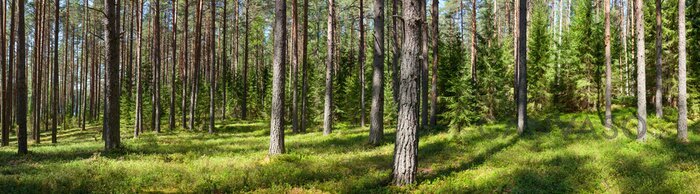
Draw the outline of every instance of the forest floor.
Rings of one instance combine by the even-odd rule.
[[[267,122],[220,124],[215,133],[179,131],[156,134],[148,132],[135,140],[130,130],[123,130],[122,137],[124,149],[103,154],[98,128],[60,130],[58,144],[51,145],[47,131],[43,133],[44,142],[38,145],[30,143],[30,155],[16,156],[16,144],[0,149],[0,192],[5,193],[78,193],[199,192],[314,193],[324,192],[349,193],[422,192],[427,193],[567,193],[574,192],[597,193],[695,193],[700,191],[700,138],[699,121],[689,125],[691,143],[681,145],[675,141],[675,114],[659,120],[650,115],[648,141],[636,142],[636,122],[633,109],[615,109],[615,129],[604,130],[597,113],[550,114],[532,118],[529,122],[534,132],[518,137],[511,121],[487,124],[457,132],[448,130],[422,130],[420,135],[418,184],[405,187],[389,187],[395,129],[387,129],[382,146],[374,147],[367,145],[368,128],[339,124],[330,136],[324,136],[318,131],[300,134],[285,133],[287,154],[270,159],[266,158],[269,140]]]

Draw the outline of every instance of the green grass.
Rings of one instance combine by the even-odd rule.
[[[315,193],[321,192],[342,193],[379,193],[402,192],[439,193],[570,193],[574,192],[595,193],[698,193],[700,189],[700,136],[697,123],[691,123],[690,144],[680,144],[675,141],[675,114],[659,120],[650,116],[649,139],[644,142],[636,142],[636,122],[632,109],[615,110],[615,129],[607,130],[602,128],[598,114],[592,113],[564,114],[549,114],[532,118],[529,122],[533,132],[518,137],[511,122],[492,123],[465,129],[458,132],[432,129],[420,132],[418,184],[402,187],[389,186],[393,152],[394,130],[388,128],[382,146],[374,147],[367,145],[368,128],[339,124],[332,135],[323,136],[321,132],[298,134],[286,133],[286,146],[288,154],[266,160],[268,145],[268,122],[221,124],[215,133],[178,131],[159,134],[147,133],[137,139],[132,138],[131,127],[126,127],[122,134],[124,149],[108,153],[101,152],[103,144],[96,128],[84,131],[73,129],[59,131],[59,144],[53,145],[48,142],[48,134],[44,134],[44,144],[30,144],[30,155],[17,156],[15,144],[0,149],[0,193],[68,193],[198,192]]]

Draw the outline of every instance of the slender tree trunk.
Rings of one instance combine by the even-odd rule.
[[[285,153],[284,140],[284,98],[285,94],[284,90],[285,74],[284,76],[286,52],[286,44],[287,40],[286,35],[286,0],[275,0],[274,45],[273,72],[272,102],[271,115],[270,141],[269,155],[276,155]],[[245,20],[248,20],[247,15]],[[247,8],[250,5],[246,5]],[[247,28],[247,33],[249,32]]]
[[[295,134],[300,132],[299,126],[298,115],[298,94],[297,90],[298,86],[298,76],[299,56],[299,52],[298,45],[299,41],[298,34],[298,29],[299,23],[297,15],[298,15],[298,0],[292,0],[291,18],[292,18],[290,43],[291,61],[291,73],[290,78],[292,83],[291,94],[292,92],[291,112],[292,130]]]
[[[53,77],[53,82],[52,80],[53,87],[52,91],[53,91],[52,101],[53,111],[51,133],[52,131],[51,139],[52,143],[57,143],[57,130],[58,108],[58,90],[59,92],[58,83],[58,64],[59,66],[58,58],[59,26],[59,0],[55,0],[55,10],[54,14],[55,18],[54,25],[54,54]]]
[[[361,110],[360,115],[360,125],[364,127],[365,125],[365,97],[364,99],[365,93],[365,78],[364,74],[365,70],[365,46],[364,13],[364,9],[363,0],[360,0],[359,11],[359,39],[358,58],[360,85],[360,102],[361,102],[360,106]]]
[[[604,38],[605,44],[605,56],[606,76],[605,81],[606,85],[605,94],[605,127],[610,128],[612,124],[611,105],[612,82],[611,81],[612,77],[611,62],[611,52],[610,17],[610,4],[609,0],[604,2],[605,16],[605,40]]]
[[[423,23],[421,13],[422,0],[405,0],[403,3],[403,18],[406,28],[402,51],[400,100],[400,104],[396,134],[396,141],[394,150],[393,179],[393,184],[398,185],[412,184],[416,181],[418,144],[418,139],[417,130],[419,127],[419,109],[418,94],[419,88],[418,77],[419,79],[421,61],[419,57],[421,54],[422,29]]]
[[[17,68],[16,83],[17,83],[15,103],[16,109],[16,121],[18,125],[18,131],[17,135],[18,145],[18,153],[23,155],[28,153],[27,140],[27,101],[28,95],[27,88],[26,67],[26,63],[25,27],[25,4],[24,0],[17,0],[17,64]]]
[[[181,104],[182,120],[182,127],[185,128],[187,127],[187,91],[189,80],[189,72],[190,74],[189,66],[190,68],[189,61],[189,47],[188,40],[189,30],[188,26],[189,16],[189,0],[184,0],[184,12],[183,17],[184,15],[183,23],[184,21],[183,31],[182,44],[184,48],[181,52],[183,57],[183,61],[182,66],[183,66],[182,81],[182,92],[181,96],[182,100]]]
[[[203,18],[202,12],[203,0],[198,0],[196,16],[195,38],[194,43],[195,49],[193,69],[191,96],[190,116],[189,129],[192,130],[194,129],[195,113],[197,102],[197,98],[199,87],[198,88],[199,72],[199,67],[201,62],[202,46],[201,44],[202,40],[202,31],[201,33],[202,25],[202,16]]]
[[[214,100],[215,102],[214,92],[216,89],[216,78],[214,68],[215,70],[216,64],[215,36],[215,17],[216,19],[215,12],[216,8],[215,4],[215,0],[211,0],[210,11],[211,15],[210,32],[210,43],[209,47],[210,47],[209,51],[211,55],[209,70],[210,70],[209,74],[210,83],[209,96],[210,100],[209,107],[209,123],[208,132],[213,133],[215,128],[214,124],[215,112],[215,105]]]
[[[663,114],[663,104],[662,106],[663,93],[662,76],[663,78],[662,59],[662,23],[661,0],[655,0],[656,6],[656,49],[656,75],[655,102],[656,114],[657,118],[662,118]]]
[[[516,0],[519,2],[518,11],[518,40],[517,44],[518,58],[516,58],[518,61],[518,98],[517,111],[518,115],[517,128],[518,133],[521,134],[526,130],[527,126],[527,64],[526,66],[527,58],[527,9],[527,0]]]
[[[422,33],[421,46],[422,50],[420,59],[421,63],[420,70],[420,97],[421,109],[420,127],[427,128],[428,122],[428,111],[429,107],[428,102],[428,87],[429,83],[428,78],[429,62],[428,55],[429,57],[428,38],[428,32],[429,30],[427,20],[427,0],[421,0],[421,17],[422,27],[421,31]]]
[[[430,126],[437,126],[437,94],[438,96],[437,89],[438,70],[439,54],[439,23],[438,19],[439,19],[438,1],[434,0],[436,1],[432,1],[432,21],[433,35],[432,39],[433,53],[432,81],[432,87],[430,115]]]
[[[11,89],[8,85],[10,84],[12,75],[8,72],[8,66],[11,66],[11,60],[9,64],[6,57],[8,52],[12,52],[12,48],[7,48],[6,45],[6,14],[6,1],[1,1],[0,6],[2,6],[2,9],[0,9],[1,17],[0,25],[4,26],[0,30],[0,64],[2,73],[2,79],[0,82],[2,82],[2,112],[1,117],[2,123],[1,127],[2,129],[1,133],[2,137],[0,143],[0,147],[5,146],[9,146],[9,123],[12,121],[9,117],[10,113],[12,110],[10,105],[11,103],[9,99],[11,95],[10,91]],[[14,19],[14,16],[9,17]]]
[[[143,110],[142,100],[143,87],[141,81],[142,80],[141,63],[142,32],[142,28],[143,2],[142,0],[137,0],[138,7],[136,12],[138,16],[137,18],[136,53],[136,88],[137,92],[136,101],[136,118],[135,124],[134,137],[138,137],[140,132],[143,131]]]
[[[107,19],[103,21],[104,25],[105,55],[105,62],[107,70],[107,85],[106,92],[110,95],[107,95],[105,103],[104,121],[105,145],[105,150],[108,151],[120,147],[120,125],[119,76],[119,26],[119,7],[115,5],[115,0],[105,0],[104,11]]]
[[[637,104],[638,108],[637,113],[638,122],[637,131],[637,140],[642,141],[646,139],[647,124],[646,120],[647,116],[646,111],[646,107],[645,64],[645,58],[644,27],[643,4],[642,0],[635,0],[636,2],[635,12],[636,24],[636,31],[637,53]]]
[[[392,78],[393,86],[392,84],[394,103],[397,105],[398,109],[400,108],[399,103],[400,79],[400,66],[399,64],[401,55],[401,51],[399,46],[400,44],[399,30],[404,28],[397,27],[399,23],[398,18],[399,3],[397,2],[400,0],[392,0],[392,26],[393,30],[392,31],[393,46],[392,69]]]
[[[228,105],[227,102],[227,86],[228,82],[227,78],[228,70],[228,64],[227,41],[226,37],[227,33],[227,22],[228,18],[227,13],[227,0],[223,0],[223,5],[224,3],[222,16],[223,22],[222,41],[221,48],[222,46],[221,56],[222,60],[221,61],[221,66],[223,70],[221,78],[222,78],[223,90],[222,88],[223,93],[222,118],[223,119],[227,118],[226,109]]]
[[[40,123],[41,105],[42,87],[41,89],[42,78],[41,71],[44,69],[41,67],[43,63],[42,60],[44,57],[42,56],[43,44],[43,19],[42,14],[44,7],[44,0],[35,1],[35,15],[34,20],[36,29],[34,35],[35,35],[34,42],[34,47],[33,51],[34,55],[34,60],[32,66],[33,69],[32,74],[32,110],[32,138],[36,144],[39,144],[41,139],[38,134],[40,131],[41,124]],[[17,27],[22,28],[22,25]]]
[[[160,121],[161,116],[160,107],[160,95],[161,63],[161,52],[160,45],[161,47],[160,16],[160,0],[155,0],[151,2],[153,7],[155,8],[152,25],[153,32],[152,52],[151,52],[153,64],[153,77],[152,81],[153,87],[153,92],[152,97],[153,101],[152,112],[153,110],[152,118],[153,116],[152,124],[155,128],[151,129],[159,133],[161,132]]]
[[[373,66],[372,89],[372,102],[370,116],[370,129],[369,142],[373,145],[379,145],[384,134],[383,122],[384,102],[384,58],[385,54],[384,33],[384,0],[375,0],[373,5],[374,29],[374,37],[375,37],[373,53]]]
[[[476,59],[477,52],[476,47],[477,43],[476,32],[477,32],[476,25],[476,0],[472,0],[471,27],[471,48],[470,46],[471,53],[470,57],[471,67],[471,80],[473,84],[477,84],[477,66],[476,68],[477,58]]]
[[[243,87],[243,95],[241,105],[241,119],[246,121],[247,117],[247,109],[248,87],[248,80],[247,76],[248,66],[248,55],[250,27],[249,24],[249,14],[250,0],[246,0],[245,11],[245,17],[244,24],[246,32],[244,36],[244,63],[242,72],[243,76],[242,75]]]
[[[679,62],[678,69],[679,67],[678,84],[679,91],[678,108],[678,127],[677,132],[679,141],[684,142],[688,142],[687,125],[687,110],[686,67],[686,31],[685,0],[679,0],[679,10],[678,12],[679,16],[678,23],[679,27],[678,31],[679,37],[679,52],[678,59],[679,57]]]
[[[328,29],[327,36],[327,52],[326,67],[325,90],[324,120],[324,135],[329,135],[332,131],[332,105],[332,93],[333,88],[332,84],[333,78],[334,54],[335,48],[335,43],[333,39],[335,22],[334,24],[335,10],[335,0],[328,0],[328,10],[327,25]]]
[[[308,74],[308,52],[307,48],[308,40],[308,14],[309,0],[304,0],[303,17],[303,25],[302,38],[301,42],[302,42],[301,48],[302,68],[302,90],[301,99],[302,97],[301,104],[302,102],[301,109],[301,117],[300,115],[301,122],[300,131],[305,132],[307,127],[308,107]]]
[[[175,129],[175,82],[177,62],[177,4],[178,0],[172,0],[172,40],[171,45],[172,57],[171,78],[170,76],[171,87],[170,96],[169,127],[171,131]]]

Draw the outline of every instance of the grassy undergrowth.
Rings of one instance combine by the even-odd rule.
[[[549,114],[532,118],[528,123],[533,132],[518,137],[511,122],[493,123],[455,131],[439,130],[425,130],[420,132],[418,184],[404,187],[389,187],[395,129],[387,129],[383,145],[376,147],[367,146],[368,128],[339,124],[332,135],[324,136],[319,132],[296,134],[287,131],[286,140],[287,155],[266,159],[268,144],[267,122],[220,124],[216,133],[177,131],[158,134],[147,133],[136,139],[132,138],[131,131],[124,128],[122,135],[124,149],[104,154],[97,127],[82,132],[78,129],[60,130],[58,144],[30,144],[30,155],[16,156],[15,144],[0,149],[0,192],[5,193],[65,193],[200,192],[315,193],[319,192],[348,193],[418,192],[429,193],[500,193],[505,192],[528,193],[564,193],[575,192],[598,193],[697,193],[700,189],[700,137],[698,123],[690,122],[690,144],[680,144],[675,141],[675,115],[670,114],[667,118],[650,118],[648,141],[636,142],[636,121],[632,109],[615,110],[615,129],[604,130],[597,113]]]

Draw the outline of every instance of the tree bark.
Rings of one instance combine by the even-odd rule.
[[[52,80],[53,87],[52,106],[53,110],[52,114],[51,139],[52,143],[57,143],[57,130],[58,108],[59,108],[58,103],[58,93],[59,89],[58,82],[58,67],[59,63],[58,58],[59,26],[59,0],[55,0],[54,12],[55,16],[54,27],[54,54],[53,77],[53,82]]]
[[[398,116],[398,122],[396,134],[396,141],[394,149],[393,180],[393,185],[402,185],[411,184],[416,181],[418,141],[417,130],[419,126],[419,107],[418,96],[419,86],[418,79],[420,75],[421,55],[422,28],[423,24],[421,13],[422,0],[403,0],[403,18],[405,26],[405,38],[402,49],[401,78],[401,87],[399,92],[400,106]]]
[[[118,6],[115,6],[115,0],[105,0],[104,11],[107,20],[103,20],[104,28],[105,51],[105,60],[107,75],[107,86],[106,91],[108,94],[105,100],[104,124],[105,142],[105,150],[108,151],[120,147],[120,102],[119,98],[120,94],[119,85],[119,34],[119,19]]]
[[[399,22],[397,17],[398,15],[399,6],[398,0],[393,0],[392,3],[392,18],[392,26],[393,30],[392,31],[393,46],[392,69],[392,80],[393,84],[392,85],[394,102],[400,109],[399,102],[400,80],[400,71],[399,64],[401,55],[401,51],[399,45],[400,43],[399,30],[403,28],[398,27]]]
[[[160,95],[161,63],[161,35],[160,28],[161,30],[160,19],[160,0],[153,0],[151,5],[155,8],[152,25],[153,32],[152,41],[152,50],[151,52],[153,64],[153,74],[152,78],[153,90],[152,99],[153,103],[152,110],[152,124],[154,128],[152,129],[159,133],[161,132],[160,121],[161,116],[160,107]]]
[[[373,5],[374,29],[374,34],[373,65],[372,96],[372,100],[370,117],[370,131],[369,140],[370,144],[375,145],[375,146],[380,144],[384,134],[383,120],[384,108],[384,61],[385,55],[384,32],[384,0],[375,0]]]
[[[10,113],[12,110],[10,105],[11,103],[9,99],[11,94],[10,92],[11,88],[7,86],[10,84],[12,75],[8,72],[8,66],[13,66],[8,63],[6,56],[8,51],[12,53],[12,49],[6,47],[6,14],[6,1],[1,1],[0,5],[4,9],[0,9],[1,17],[0,25],[4,26],[0,30],[0,50],[0,64],[2,73],[2,79],[0,82],[2,82],[2,111],[0,116],[2,121],[1,128],[1,136],[0,147],[5,146],[9,146],[9,123],[12,121],[9,117]],[[12,15],[11,18],[15,18]]]
[[[244,63],[242,72],[243,76],[242,78],[243,82],[243,95],[241,105],[241,119],[246,121],[247,117],[247,108],[248,86],[248,80],[247,76],[248,66],[248,58],[249,34],[250,30],[249,21],[249,14],[250,0],[246,0],[245,11],[245,17],[244,24],[246,31],[244,38]]]
[[[17,86],[15,96],[16,94],[16,103],[15,101],[16,111],[15,115],[18,128],[17,138],[18,142],[18,154],[24,155],[28,153],[27,140],[27,102],[28,94],[27,89],[26,66],[26,58],[25,25],[25,4],[24,0],[17,0],[17,51],[17,60],[16,64],[17,68],[16,80]]]
[[[197,97],[199,88],[198,84],[199,78],[199,67],[201,62],[202,44],[201,46],[202,38],[201,32],[202,26],[202,16],[203,18],[202,12],[203,0],[198,0],[196,11],[196,20],[195,35],[194,46],[195,46],[193,67],[192,72],[193,76],[192,77],[192,84],[190,105],[190,114],[189,129],[191,132],[194,128],[196,106],[197,104]]]
[[[271,156],[285,153],[284,140],[284,103],[285,93],[284,89],[285,75],[286,41],[287,43],[286,32],[286,0],[275,0],[274,45],[273,72],[272,102],[271,113],[270,143],[269,152]],[[250,5],[246,5],[247,8]],[[247,28],[247,33],[249,32]]]
[[[656,77],[655,82],[656,80],[655,97],[655,102],[656,114],[657,118],[663,118],[663,104],[662,106],[663,93],[662,76],[663,78],[662,59],[662,23],[661,0],[655,0],[656,8],[655,6],[656,16],[656,57],[655,55],[656,61]]]
[[[209,107],[209,123],[208,132],[213,133],[215,128],[214,124],[215,112],[215,105],[214,100],[215,102],[214,92],[216,89],[216,78],[215,73],[216,61],[215,38],[215,22],[216,14],[215,12],[216,8],[215,4],[215,0],[211,0],[210,11],[211,15],[210,32],[210,43],[209,47],[210,47],[209,51],[211,55],[209,70],[210,70],[209,74],[210,83],[209,96],[210,100]]]
[[[679,17],[678,21],[679,29],[678,28],[679,42],[678,44],[679,48],[679,62],[678,69],[679,67],[678,84],[679,91],[678,108],[679,115],[678,120],[678,127],[677,132],[679,141],[684,142],[688,142],[687,125],[687,105],[686,64],[686,24],[685,7],[686,5],[685,0],[679,0],[679,12],[678,10]]]
[[[303,25],[302,38],[301,42],[302,42],[301,48],[302,68],[302,90],[301,99],[302,97],[301,104],[302,102],[301,109],[301,113],[300,120],[301,118],[300,129],[301,132],[305,132],[307,127],[308,107],[308,63],[308,52],[307,48],[308,40],[308,14],[309,0],[304,0],[303,17]]]
[[[611,52],[610,17],[610,2],[606,0],[604,3],[605,15],[605,40],[604,38],[605,44],[605,57],[606,75],[605,82],[606,86],[605,93],[605,122],[604,120],[605,127],[609,129],[612,125],[611,104],[612,83],[611,78],[612,80],[611,59]]]
[[[172,132],[175,128],[175,82],[177,62],[177,0],[171,0],[172,4],[172,40],[171,44],[172,58],[172,62],[170,82],[171,82],[170,92],[169,127]]]
[[[526,66],[527,58],[527,8],[527,4],[528,4],[526,0],[517,0],[519,4],[518,9],[518,37],[517,48],[518,56],[517,60],[518,70],[518,91],[517,95],[518,99],[517,110],[518,115],[517,128],[518,133],[521,134],[526,130],[527,126],[527,64]]]
[[[439,11],[438,5],[439,1],[435,0],[436,1],[432,1],[432,21],[433,35],[432,39],[433,53],[432,82],[432,87],[430,115],[430,126],[437,126],[437,94],[438,96],[437,89],[438,70],[439,54]]]
[[[142,40],[141,42],[142,36],[142,23],[143,1],[141,0],[137,0],[138,7],[136,12],[138,16],[137,22],[136,53],[136,82],[137,87],[136,106],[136,117],[134,133],[134,137],[138,137],[140,132],[143,131],[142,116],[142,111],[143,107],[142,102],[142,89],[143,91],[141,80],[142,77],[141,72],[141,52]]]
[[[421,22],[422,30],[421,28],[422,35],[421,44],[422,50],[420,59],[421,63],[420,74],[420,86],[421,112],[420,127],[427,128],[428,120],[428,107],[429,109],[428,100],[428,87],[429,83],[428,78],[428,73],[429,63],[428,54],[429,50],[428,45],[428,32],[429,28],[427,26],[427,0],[421,0]]]
[[[637,60],[637,117],[638,121],[637,130],[637,141],[643,141],[646,139],[647,123],[646,105],[645,66],[645,54],[644,31],[644,23],[643,4],[642,0],[635,0],[636,2],[635,12],[636,24]]]
[[[365,127],[365,97],[364,99],[365,93],[365,79],[364,75],[365,69],[364,65],[365,63],[365,47],[364,12],[364,7],[363,0],[358,0],[360,1],[359,6],[359,35],[358,62],[359,70],[360,92],[360,126]]]
[[[327,35],[327,52],[326,67],[325,90],[324,120],[324,135],[329,135],[332,131],[332,105],[332,93],[333,87],[332,83],[333,79],[334,55],[335,47],[335,43],[333,39],[335,22],[334,24],[335,10],[334,0],[328,0],[328,9],[327,26],[328,30]]]
[[[292,84],[291,92],[292,92],[291,112],[292,128],[293,133],[299,133],[298,108],[298,94],[297,90],[298,86],[298,66],[299,60],[298,43],[298,29],[299,23],[297,15],[298,15],[298,0],[292,0],[292,6],[291,15],[292,21],[290,42],[291,44],[290,48],[291,56],[291,73],[290,77]]]
[[[184,48],[181,52],[183,60],[182,67],[183,65],[182,82],[182,92],[181,96],[182,100],[181,104],[182,120],[182,127],[185,128],[188,126],[187,119],[187,94],[188,84],[190,83],[189,56],[189,46],[188,42],[189,36],[189,30],[188,26],[189,18],[189,0],[184,0],[184,8],[183,31],[182,44]]]

